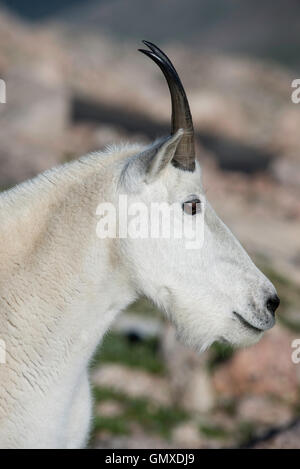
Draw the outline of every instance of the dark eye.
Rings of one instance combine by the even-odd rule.
[[[185,202],[182,204],[182,208],[184,212],[190,215],[194,215],[201,212],[201,202],[199,198],[196,198]]]

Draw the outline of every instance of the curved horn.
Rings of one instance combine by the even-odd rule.
[[[176,166],[185,170],[194,171],[195,167],[195,155],[194,132],[192,118],[186,94],[180,79],[172,63],[166,55],[156,46],[150,42],[146,41],[142,42],[148,46],[150,50],[139,49],[139,51],[151,58],[161,69],[167,81],[171,96],[172,106],[172,135],[181,128],[184,130],[184,134],[178,146],[172,162]]]

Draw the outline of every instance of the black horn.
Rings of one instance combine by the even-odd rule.
[[[151,58],[161,69],[167,81],[171,96],[172,106],[172,134],[176,133],[180,128],[184,130],[184,134],[178,146],[172,162],[175,166],[185,170],[194,171],[195,167],[195,152],[194,131],[192,118],[189,105],[184,88],[175,68],[170,60],[165,53],[152,43],[148,41],[143,41],[144,44],[149,47],[150,50],[139,49],[139,51]]]

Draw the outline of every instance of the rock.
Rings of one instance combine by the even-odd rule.
[[[235,431],[237,421],[236,419],[236,415],[231,415],[227,412],[220,408],[216,408],[214,411],[209,414],[209,420],[212,426],[218,428],[222,429],[224,432],[224,434],[227,433],[229,438],[229,436]]]
[[[0,106],[0,162],[1,168],[0,185],[15,184],[33,176],[59,163],[61,159],[61,155],[57,146],[57,141],[62,137],[68,121],[69,109],[69,101],[68,94],[62,85],[45,83],[39,75],[32,70],[28,71],[28,67],[21,67],[10,70],[6,75],[7,91],[7,103]]]
[[[229,396],[233,397],[243,396],[248,394],[264,396],[269,395],[275,396],[284,401],[290,403],[297,403],[298,399],[298,388],[297,365],[293,364],[291,357],[292,350],[291,345],[294,336],[279,326],[266,333],[264,338],[256,345],[247,349],[240,350],[236,352],[231,360],[222,365],[214,372],[213,381],[216,391],[224,397]]]
[[[237,418],[243,421],[252,422],[268,426],[273,426],[284,425],[291,421],[293,414],[292,409],[288,406],[279,402],[274,402],[274,400],[264,396],[245,396],[239,403],[237,409]]]
[[[295,159],[289,158],[279,158],[274,160],[272,164],[271,169],[272,173],[276,179],[278,181],[282,184],[287,185],[293,185],[296,187],[300,187],[300,161]]]
[[[157,376],[156,375],[132,369],[121,365],[113,364],[108,364],[100,366],[92,375],[92,380],[95,385],[102,387],[110,387],[135,398],[142,397],[148,398],[161,405],[170,405],[170,391],[168,381],[166,378]]]
[[[106,417],[113,417],[117,416],[121,414],[123,410],[123,406],[118,402],[113,400],[105,401],[98,404],[96,408],[96,411],[99,416]]]
[[[225,440],[217,438],[208,436],[200,432],[199,426],[197,422],[190,421],[179,425],[173,430],[172,435],[172,441],[176,447],[181,448],[209,449],[217,449],[225,446]]]
[[[2,126],[5,123],[6,132],[13,133],[29,138],[48,143],[55,137],[63,132],[68,121],[69,113],[69,96],[67,91],[59,80],[52,83],[40,76],[40,68],[43,68],[43,63],[33,69],[28,70],[28,67],[21,66],[13,68],[6,74],[5,79],[7,86],[7,101],[5,106],[1,107],[0,117]]]
[[[297,138],[298,131],[300,123],[299,106],[294,104],[290,103],[283,106],[278,114],[274,127],[274,136],[273,145],[280,149],[281,153],[283,153],[291,156],[292,154],[299,162],[299,152],[300,148],[299,143],[299,138]]]
[[[11,137],[11,142],[1,140],[0,155],[0,164],[1,168],[0,179],[0,191],[35,176],[39,173],[58,164],[61,156],[55,152],[36,144],[25,143],[22,139]]]
[[[203,440],[200,434],[198,426],[193,422],[186,422],[177,426],[176,426],[172,433],[172,440],[176,446],[183,448],[198,448],[203,444]]]

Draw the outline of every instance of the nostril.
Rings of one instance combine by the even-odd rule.
[[[271,297],[267,300],[266,306],[269,311],[273,314],[274,314],[280,303],[280,300],[278,296],[276,295]]]

